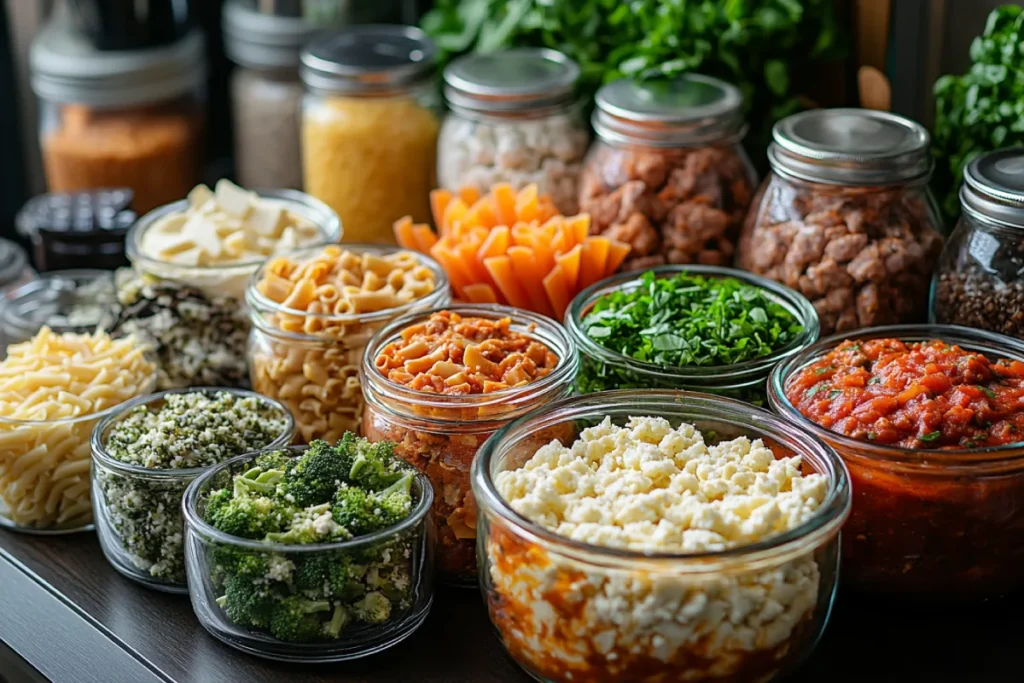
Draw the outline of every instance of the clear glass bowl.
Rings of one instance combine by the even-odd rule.
[[[433,491],[427,478],[418,474],[413,485],[414,507],[409,517],[393,527],[347,541],[307,545],[289,545],[245,539],[223,533],[203,521],[207,493],[213,488],[229,485],[234,475],[246,472],[259,452],[233,459],[208,471],[195,480],[186,491],[183,505],[186,524],[185,550],[189,592],[194,610],[202,626],[215,637],[230,646],[248,653],[273,660],[310,663],[346,661],[377,653],[406,639],[425,621],[433,600],[433,532],[428,512],[433,500]],[[338,639],[309,642],[287,642],[276,639],[265,630],[241,626],[233,622],[218,602],[231,575],[225,568],[227,562],[240,557],[248,557],[250,562],[264,562],[278,569],[277,576],[289,578],[294,569],[311,560],[349,562],[372,568],[376,563],[392,572],[406,572],[407,580],[402,595],[394,598],[399,604],[382,623],[352,623],[342,631]],[[306,450],[305,445],[286,449],[294,458]]]
[[[183,538],[182,499],[189,484],[200,475],[215,466],[173,469],[159,469],[121,462],[107,452],[106,445],[111,430],[141,405],[158,410],[169,394],[201,392],[210,395],[224,391],[241,398],[254,397],[277,410],[286,418],[286,429],[266,447],[281,448],[291,444],[295,432],[294,420],[286,408],[276,401],[249,391],[226,388],[196,388],[172,390],[138,398],[121,405],[101,421],[93,431],[91,440],[92,462],[92,498],[97,533],[105,559],[120,573],[151,588],[176,593],[187,593]]]
[[[796,427],[820,438],[837,450],[849,469],[854,496],[852,515],[845,529],[842,551],[844,581],[862,592],[937,603],[968,602],[1004,595],[1024,586],[1024,576],[1019,569],[1024,563],[1024,443],[992,448],[955,450],[907,449],[864,442],[827,430],[801,414],[785,395],[791,378],[844,340],[895,338],[908,343],[938,339],[990,357],[1024,361],[1024,343],[998,334],[954,326],[934,325],[906,325],[873,328],[824,339],[775,367],[769,382],[771,408]]]
[[[569,398],[541,407],[503,428],[483,446],[473,466],[473,486],[480,512],[478,550],[481,586],[493,625],[507,650],[531,676],[546,683],[567,683],[584,680],[611,683],[658,683],[662,681],[766,681],[790,673],[812,651],[828,621],[838,579],[839,531],[851,509],[848,473],[834,451],[816,437],[767,412],[730,399],[676,390],[613,391]],[[693,423],[709,442],[743,435],[761,439],[780,457],[801,455],[805,472],[819,472],[827,478],[827,494],[815,516],[800,527],[752,545],[719,552],[692,554],[649,554],[598,547],[562,537],[522,517],[501,498],[494,483],[497,473],[521,467],[541,446],[555,439],[569,446],[583,429],[609,417],[614,424],[624,425],[632,416],[662,416],[674,424]],[[758,615],[752,628],[731,627],[734,612]]]
[[[432,514],[437,532],[439,574],[447,584],[475,587],[477,574],[477,510],[470,479],[471,465],[480,447],[501,427],[518,416],[570,393],[578,364],[569,339],[563,327],[544,315],[498,305],[479,306],[460,305],[410,315],[395,321],[372,339],[364,355],[360,375],[367,403],[361,431],[370,442],[386,440],[396,443],[395,453],[428,476],[437,493]],[[377,369],[375,361],[382,349],[399,339],[403,330],[426,320],[440,310],[447,310],[462,316],[498,320],[509,316],[512,330],[542,343],[560,358],[557,366],[547,375],[531,383],[491,393],[458,395],[446,395],[412,389],[389,380]]]
[[[294,414],[300,439],[306,444],[318,438],[334,443],[347,431],[360,432],[364,409],[364,398],[359,379],[359,370],[366,346],[373,336],[390,322],[407,314],[449,304],[451,300],[448,278],[443,269],[430,257],[415,253],[418,265],[430,269],[436,288],[428,295],[395,308],[356,314],[315,313],[288,308],[267,298],[259,291],[258,284],[264,277],[269,260],[254,273],[246,295],[252,326],[248,344],[247,355],[252,387],[261,394],[280,400]],[[400,248],[365,244],[344,244],[342,248],[353,253],[383,256],[409,251]],[[300,262],[305,262],[321,253],[322,247],[292,251],[283,255]],[[292,332],[297,327],[311,332]]]
[[[29,340],[44,324],[56,332],[90,333],[99,327],[107,329],[116,317],[117,307],[113,272],[88,268],[45,272],[37,279],[11,291],[0,305],[3,315],[0,325],[0,338],[9,344]]]
[[[641,286],[640,271],[627,272],[602,280],[583,291],[574,298],[566,312],[565,324],[580,355],[580,368],[576,384],[577,391],[583,394],[615,389],[634,389],[657,388],[690,390],[721,395],[759,405],[767,404],[767,377],[777,363],[807,347],[819,337],[818,315],[808,299],[786,286],[744,271],[716,266],[688,265],[684,266],[663,266],[650,269],[659,279],[686,273],[712,278],[734,278],[745,284],[757,287],[771,300],[783,306],[795,316],[804,329],[794,340],[771,355],[728,366],[714,366],[668,367],[636,360],[596,343],[584,333],[581,323],[599,299],[615,291],[632,291]]]

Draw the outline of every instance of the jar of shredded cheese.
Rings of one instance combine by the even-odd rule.
[[[197,31],[168,46],[130,51],[99,51],[59,19],[42,30],[33,43],[30,56],[33,89],[40,100],[40,141],[46,182],[51,192],[71,192],[101,188],[128,188],[135,194],[133,207],[139,214],[184,196],[199,180],[203,93],[205,77],[204,44]]]
[[[421,30],[412,27],[389,25],[366,25],[337,30],[318,38],[305,49],[301,57],[300,75],[307,90],[302,113],[302,146],[304,190],[334,208],[346,226],[345,241],[368,243],[394,243],[393,222],[410,214],[417,223],[429,221],[429,193],[436,185],[436,146],[439,122],[434,110],[437,100],[432,84],[436,48]]]

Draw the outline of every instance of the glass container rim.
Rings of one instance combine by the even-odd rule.
[[[702,379],[712,376],[725,379],[743,379],[748,375],[762,371],[791,356],[815,342],[820,332],[820,320],[812,303],[802,294],[780,283],[749,272],[729,267],[693,264],[689,265],[665,265],[625,272],[603,279],[581,291],[570,303],[566,311],[564,323],[573,341],[579,350],[602,361],[645,374],[668,375],[677,380]],[[639,287],[641,275],[652,271],[657,279],[684,273],[692,273],[708,278],[735,278],[744,284],[754,286],[766,293],[772,301],[784,305],[802,326],[803,330],[788,344],[766,356],[728,365],[688,366],[664,366],[637,360],[596,343],[582,330],[582,322],[586,314],[600,298],[617,291],[630,291]]]
[[[36,324],[31,320],[19,315],[10,307],[18,300],[28,295],[35,294],[49,288],[47,283],[57,280],[75,280],[79,279],[92,281],[106,279],[110,281],[112,293],[116,288],[115,275],[114,271],[91,268],[75,268],[47,271],[41,273],[34,279],[19,286],[5,294],[0,300],[0,309],[7,317],[4,323],[10,323],[16,326],[21,330],[28,330],[34,328]]]
[[[627,389],[572,396],[545,405],[503,426],[481,446],[472,464],[471,477],[475,494],[482,514],[489,510],[513,527],[516,533],[552,552],[587,563],[606,562],[629,568],[639,563],[658,565],[670,564],[672,570],[687,573],[703,573],[716,570],[711,566],[686,567],[687,562],[743,563],[796,552],[808,543],[837,533],[848,517],[852,502],[849,473],[844,462],[828,443],[777,415],[734,399],[682,390],[648,389]],[[673,410],[699,411],[710,419],[729,420],[761,433],[753,439],[769,438],[784,445],[789,442],[798,444],[803,449],[795,454],[804,459],[811,453],[826,467],[823,473],[829,481],[829,490],[812,517],[795,528],[753,543],[724,550],[693,553],[677,552],[645,552],[600,546],[564,537],[528,519],[513,509],[498,492],[491,471],[491,463],[502,454],[501,448],[508,439],[537,431],[526,431],[532,422],[551,417],[549,426],[566,423],[603,409],[621,413],[635,406],[658,416],[671,415]]]
[[[512,125],[524,121],[535,121],[562,116],[570,116],[579,118],[581,127],[585,124],[582,113],[586,106],[587,102],[585,97],[570,97],[556,103],[542,106],[531,106],[521,109],[495,109],[483,107],[467,107],[453,102],[446,95],[445,100],[450,115],[477,123],[490,123],[496,125]],[[450,118],[446,116],[445,122]]]
[[[974,471],[978,468],[1017,462],[1024,464],[1024,440],[1008,444],[978,448],[951,450],[924,449],[875,444],[853,438],[825,428],[803,415],[786,396],[786,385],[790,378],[844,341],[887,338],[894,338],[905,342],[939,340],[961,346],[966,350],[976,350],[1024,362],[1024,342],[1001,334],[955,325],[933,324],[909,324],[866,328],[848,333],[838,333],[822,339],[774,367],[768,381],[768,394],[769,402],[774,411],[794,424],[808,430],[843,453],[849,452],[878,462],[934,468],[949,472],[959,469]]]
[[[552,318],[530,311],[497,304],[455,304],[410,313],[394,320],[375,334],[366,345],[360,367],[360,380],[367,403],[381,405],[381,396],[404,405],[429,408],[441,403],[453,410],[482,408],[502,404],[508,399],[538,399],[563,387],[574,379],[578,366],[578,358],[566,329]],[[374,360],[383,347],[395,340],[403,329],[444,310],[464,317],[477,317],[495,320],[510,318],[513,325],[534,326],[562,347],[548,350],[558,354],[558,362],[554,370],[534,382],[483,394],[452,395],[431,393],[410,389],[387,378],[377,371]],[[427,416],[403,411],[401,415],[434,425],[443,425],[464,421]],[[498,413],[480,422],[504,421]],[[548,341],[533,332],[530,337],[549,346]]]
[[[127,257],[131,264],[165,269],[169,268],[202,274],[243,273],[259,267],[268,259],[280,254],[244,262],[207,265],[187,265],[159,259],[145,254],[141,248],[142,238],[147,230],[151,228],[161,219],[173,213],[182,213],[190,207],[188,197],[155,208],[139,217],[129,230],[125,240]],[[266,199],[282,203],[289,211],[295,211],[314,223],[320,235],[317,242],[308,246],[325,246],[339,242],[343,234],[342,222],[335,211],[321,201],[301,191],[286,189],[242,188],[258,195],[260,199]],[[311,217],[314,212],[318,218]]]
[[[169,395],[178,394],[203,393],[209,396],[225,392],[241,398],[255,398],[268,405],[283,415],[286,423],[284,431],[265,448],[281,448],[290,444],[295,435],[296,425],[293,415],[287,408],[277,400],[249,390],[227,387],[201,386],[177,388],[140,396],[117,406],[115,411],[107,415],[95,427],[90,438],[92,458],[107,469],[117,471],[122,474],[158,479],[179,479],[192,478],[217,464],[198,467],[182,468],[150,468],[120,461],[110,455],[106,448],[104,433],[117,422],[125,417],[137,407],[163,400]]]
[[[6,260],[0,260],[0,287],[16,282],[28,265],[28,256],[26,250],[18,243],[8,239],[0,237],[0,256],[7,256]]]
[[[346,324],[366,324],[386,320],[416,311],[426,305],[432,306],[441,304],[450,294],[448,276],[438,262],[428,255],[398,246],[381,245],[364,243],[343,243],[308,246],[275,254],[262,263],[253,274],[246,289],[245,299],[251,310],[251,318],[254,326],[264,332],[284,338],[309,341],[324,341],[324,336],[289,332],[273,327],[266,322],[263,315],[268,313],[283,314]],[[435,281],[434,290],[422,297],[396,307],[368,313],[314,313],[286,307],[269,299],[258,290],[258,285],[271,261],[278,258],[300,258],[311,257],[329,247],[336,247],[342,250],[361,254],[392,255],[402,253],[412,254],[417,260],[419,265],[430,269]]]
[[[127,403],[141,397],[148,397],[156,386],[158,379],[159,369],[156,363],[149,358],[149,352],[146,351],[147,362],[153,363],[154,367],[153,371],[140,386],[145,387],[142,392],[138,393],[130,399],[109,407],[101,411],[87,414],[54,419],[32,420],[15,419],[0,416],[0,427],[6,426],[14,429],[28,427],[51,427],[75,424],[91,420],[106,419],[111,414]]]
[[[414,485],[419,487],[420,496],[407,517],[395,524],[367,535],[355,537],[348,540],[309,544],[290,544],[248,539],[228,534],[215,528],[202,519],[197,507],[201,492],[212,479],[223,471],[229,471],[233,466],[252,460],[266,453],[286,450],[292,458],[308,449],[309,445],[293,446],[266,448],[240,455],[207,469],[190,483],[183,497],[182,506],[186,529],[198,534],[207,540],[258,551],[297,554],[353,549],[380,542],[410,530],[422,522],[430,510],[434,496],[433,488],[428,478],[418,470],[414,472]]]

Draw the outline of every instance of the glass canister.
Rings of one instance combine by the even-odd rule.
[[[17,343],[28,340],[45,325],[55,332],[91,333],[99,327],[105,329],[111,325],[117,314],[113,272],[100,270],[82,269],[80,270],[50,271],[10,292],[6,300],[0,303],[0,340],[7,344]]]
[[[145,246],[147,231],[158,229],[174,214],[184,214],[192,206],[187,198],[147,213],[129,230],[126,249],[132,268],[117,273],[117,296],[122,308],[112,331],[135,333],[150,341],[156,351],[160,367],[158,389],[204,386],[248,388],[246,349],[249,330],[249,317],[244,305],[245,291],[250,278],[264,260],[220,263],[216,265],[186,265],[157,258],[147,253]],[[268,200],[317,227],[321,237],[312,244],[334,244],[340,239],[342,228],[336,214],[320,201],[294,190],[270,190],[259,193],[260,200]]]
[[[0,295],[34,279],[36,274],[29,264],[25,250],[15,242],[0,238]]]
[[[336,210],[346,226],[345,240],[350,242],[395,244],[392,223],[405,216],[411,216],[415,222],[425,223],[430,221],[429,192],[436,187],[436,147],[439,122],[431,107],[436,101],[432,80],[436,49],[425,33],[413,27],[392,25],[366,25],[332,31],[315,40],[302,52],[300,74],[307,90],[302,113],[302,150],[304,190]]]
[[[537,48],[517,48],[492,53],[467,55],[452,62],[444,71],[445,95],[450,111],[441,129],[438,144],[438,182],[440,187],[455,191],[470,185],[485,194],[494,184],[508,183],[517,189],[536,183],[539,192],[550,194],[560,213],[570,216],[578,212],[578,180],[590,138],[574,92],[581,71],[577,63],[557,51]]]
[[[228,56],[237,66],[231,77],[233,112],[235,172],[239,182],[247,187],[300,189],[302,184],[300,141],[300,112],[304,88],[298,76],[299,56],[303,45],[315,32],[316,28],[303,19],[263,14],[239,0],[230,0],[224,4],[223,25],[225,49]]]
[[[202,111],[205,77],[204,42],[197,31],[168,46],[132,51],[100,51],[58,19],[42,30],[33,43],[30,55],[32,86],[40,101],[40,139],[45,177],[50,192],[71,192],[101,188],[130,188],[134,194],[134,208],[139,214],[184,196],[200,179]]]
[[[633,250],[621,268],[626,271],[665,264],[731,265],[740,229],[756,183],[755,171],[740,144],[747,128],[743,118],[743,97],[738,89],[716,78],[692,74],[670,80],[639,83],[627,78],[604,85],[596,95],[596,109],[591,122],[598,137],[588,155],[580,180],[580,210],[591,214],[591,231],[630,244]]]
[[[932,304],[932,318],[934,322],[959,325],[998,332],[1024,340],[1024,148],[1014,148],[997,151],[975,159],[966,168],[960,194],[962,214],[941,255],[936,275]]]
[[[737,261],[741,268],[783,283],[810,299],[818,312],[823,335],[879,325],[922,322],[927,316],[929,289],[934,266],[942,247],[941,219],[927,186],[933,168],[927,131],[918,123],[890,113],[863,109],[827,109],[802,112],[777,122],[768,154],[772,173],[764,183],[744,225]]]
[[[395,453],[427,474],[435,491],[433,514],[437,535],[439,573],[445,581],[458,585],[475,585],[477,566],[477,510],[470,483],[470,469],[477,451],[500,428],[517,417],[570,393],[579,362],[564,328],[545,316],[504,306],[478,306],[460,305],[445,309],[467,320],[478,319],[493,321],[510,318],[509,329],[543,345],[557,357],[557,363],[552,371],[538,379],[488,393],[445,394],[424,391],[392,381],[377,368],[377,360],[383,350],[415,326],[432,325],[428,320],[441,309],[405,316],[381,330],[367,346],[360,373],[366,404],[362,427],[363,435],[371,441],[390,441],[396,444]],[[403,352],[414,356],[411,350]]]

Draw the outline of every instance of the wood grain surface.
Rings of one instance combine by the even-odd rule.
[[[354,663],[310,666],[270,662],[238,653],[210,637],[196,621],[187,598],[149,591],[109,569],[92,534],[61,537],[33,537],[0,531],[0,564],[19,568],[29,579],[25,588],[8,588],[18,594],[17,604],[0,605],[0,639],[59,683],[108,683],[124,680],[129,666],[175,683],[291,682],[380,683],[530,683],[508,657],[494,635],[477,591],[444,589],[438,591],[431,616],[415,636],[385,653]],[[933,683],[1009,683],[1024,680],[1024,669],[1019,654],[1024,625],[1019,616],[1024,605],[1019,599],[965,610],[924,609],[844,595],[840,598],[829,627],[815,653],[792,680],[798,683],[922,682]],[[51,609],[54,597],[66,606],[65,615],[45,613],[51,622],[44,632],[29,634],[28,642],[45,643],[25,651],[26,610]],[[125,669],[91,678],[89,660]],[[84,632],[91,629],[105,636],[106,645]]]

